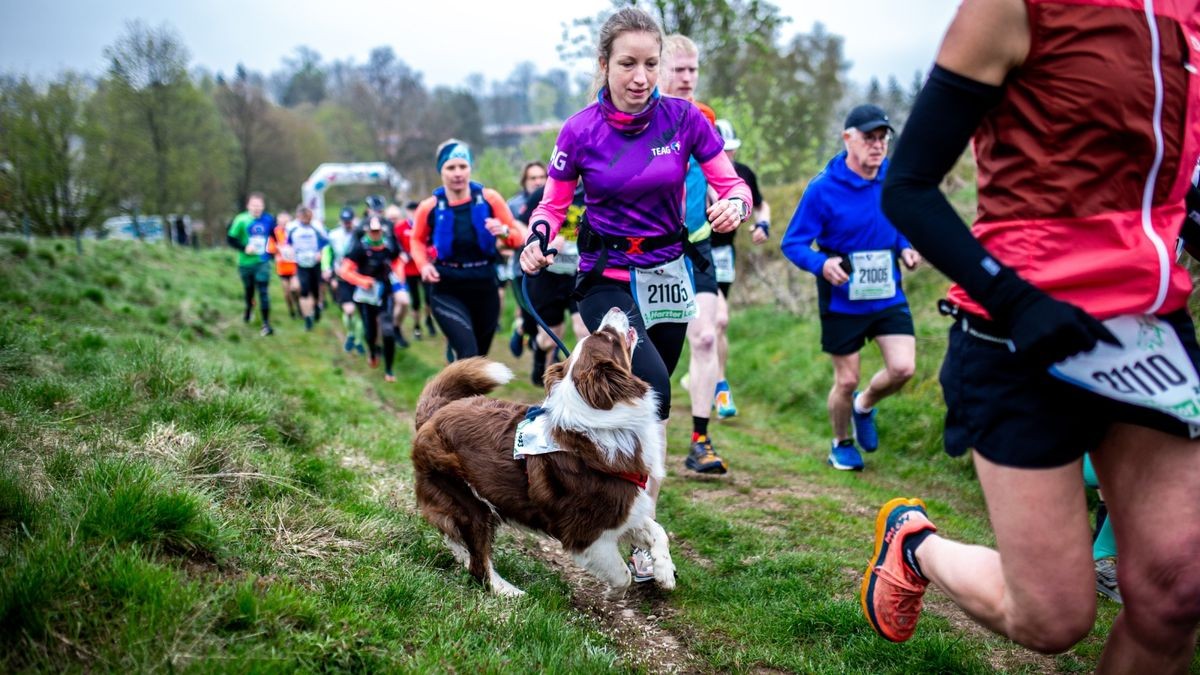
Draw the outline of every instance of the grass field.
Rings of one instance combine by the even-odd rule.
[[[497,569],[529,594],[520,600],[494,599],[473,582],[413,509],[409,452],[414,402],[422,385],[443,364],[443,342],[427,339],[398,354],[395,384],[340,347],[340,322],[324,320],[311,335],[287,317],[277,283],[272,286],[277,335],[264,339],[242,322],[233,251],[192,251],[126,242],[88,242],[82,258],[65,242],[0,240],[0,670],[529,672],[795,671],[800,672],[1086,672],[1093,669],[1117,606],[1103,600],[1093,634],[1066,655],[1039,657],[977,628],[935,591],[914,640],[898,646],[875,637],[861,616],[856,593],[878,504],[899,493],[923,496],[941,530],[967,542],[990,542],[983,504],[970,464],[940,452],[941,406],[936,374],[944,344],[944,322],[930,310],[944,283],[932,269],[919,271],[908,280],[918,327],[919,372],[907,391],[881,406],[882,447],[862,474],[835,473],[823,465],[829,436],[823,410],[830,375],[813,316],[785,314],[767,305],[739,308],[732,323],[730,376],[742,414],[712,428],[719,449],[733,467],[727,477],[695,479],[681,469],[688,439],[686,397],[678,390],[670,437],[669,477],[659,510],[679,569],[679,589],[668,596],[640,587],[612,603],[566,562],[557,545],[526,534],[506,533],[499,546]],[[498,394],[534,403],[540,393],[525,381],[529,359],[514,363],[501,335],[492,353],[523,376]],[[879,366],[869,348],[865,369]]]

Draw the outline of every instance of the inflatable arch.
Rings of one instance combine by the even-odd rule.
[[[392,194],[386,196],[393,197],[397,193],[406,192],[409,186],[407,182],[396,169],[384,162],[371,163],[324,163],[318,166],[302,186],[302,203],[313,211],[317,220],[324,220],[325,208],[324,193],[330,187],[336,185],[390,185]]]

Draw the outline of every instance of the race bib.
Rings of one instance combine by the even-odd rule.
[[[353,300],[358,303],[367,304],[377,306],[382,305],[382,286],[377,280],[370,289],[366,289],[356,286],[353,296]]]
[[[849,300],[879,300],[893,298],[896,293],[896,286],[893,274],[894,260],[892,251],[887,250],[853,252],[849,255],[852,269],[849,290]]]
[[[712,247],[712,257],[715,269],[715,278],[718,283],[734,283],[736,274],[735,269],[734,251],[733,246],[726,246]]]
[[[1108,319],[1102,323],[1121,341],[1121,348],[1101,342],[1090,352],[1073,356],[1050,367],[1049,372],[1056,377],[1092,392],[1120,402],[1148,408],[1167,414],[1193,426],[1193,438],[1200,429],[1200,379],[1176,332],[1169,324],[1151,315],[1126,315]]]
[[[567,241],[555,256],[555,261],[545,269],[553,274],[567,275],[575,275],[578,270],[579,260],[578,243],[571,241]]]
[[[560,447],[551,439],[546,415],[540,415],[531,420],[527,418],[518,423],[514,439],[513,452],[514,460],[522,458],[526,456],[544,454],[561,451]]]
[[[280,247],[279,252],[281,259],[287,262],[297,262],[296,252],[293,246],[283,245],[285,246]]]
[[[267,237],[263,235],[251,235],[248,239],[249,255],[262,255],[266,253]]]
[[[296,260],[297,264],[303,267],[313,267],[319,262],[319,252],[308,250],[296,251]]]
[[[689,263],[684,256],[651,268],[643,269],[631,268],[630,272],[633,295],[647,329],[658,323],[685,323],[698,316],[693,279]]]

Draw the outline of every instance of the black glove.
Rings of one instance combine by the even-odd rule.
[[[1057,300],[1023,280],[1010,269],[1005,268],[998,275],[993,289],[988,298],[987,309],[999,324],[1007,328],[1016,353],[1037,367],[1047,367],[1073,355],[1092,350],[1100,340],[1119,347],[1121,343],[1102,323],[1077,306]]]

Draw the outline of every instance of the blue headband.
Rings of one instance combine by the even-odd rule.
[[[456,142],[448,144],[442,148],[437,157],[437,169],[439,173],[446,162],[452,159],[461,159],[466,161],[468,165],[472,165],[472,158],[469,146],[463,142]]]

